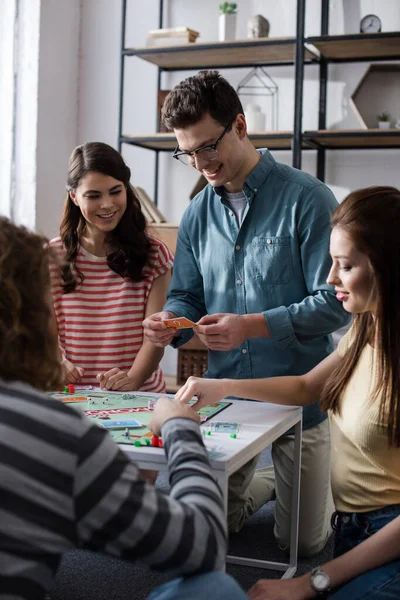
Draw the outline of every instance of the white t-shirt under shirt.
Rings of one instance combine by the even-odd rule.
[[[60,347],[64,356],[76,366],[83,367],[85,374],[78,384],[98,386],[96,375],[115,367],[129,371],[143,342],[143,330],[142,326],[147,300],[154,280],[172,268],[173,256],[164,243],[151,237],[152,246],[149,263],[143,270],[145,279],[139,282],[122,277],[110,269],[105,258],[92,255],[80,246],[75,263],[85,279],[71,293],[63,294],[57,272],[51,268],[53,301],[58,327]],[[144,391],[164,392],[165,388],[162,371],[159,366],[140,388]],[[58,236],[50,242],[50,246],[56,249],[60,256],[64,257],[64,250],[61,240]]]
[[[229,193],[225,191],[224,196],[228,205],[232,211],[235,215],[239,226],[241,226],[243,219],[244,212],[246,207],[246,198],[244,192],[233,193]]]

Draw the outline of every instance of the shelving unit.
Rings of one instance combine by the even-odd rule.
[[[123,143],[155,151],[156,155],[154,186],[154,199],[157,204],[159,169],[159,152],[172,152],[176,145],[174,133],[150,133],[146,135],[132,135],[123,131],[123,100],[125,61],[130,57],[139,58],[157,66],[157,90],[161,89],[162,72],[211,68],[224,69],[260,66],[294,66],[295,92],[293,131],[263,132],[249,134],[250,138],[255,147],[267,147],[272,150],[292,150],[292,165],[300,169],[303,150],[317,150],[317,178],[325,181],[326,150],[400,148],[400,130],[326,130],[327,88],[330,63],[389,61],[400,60],[400,32],[391,32],[371,34],[329,35],[329,0],[321,0],[321,35],[305,38],[304,33],[305,11],[305,0],[297,0],[297,24],[295,37],[249,39],[224,42],[196,43],[177,46],[125,48],[126,10],[127,0],[123,0],[120,104],[118,145],[120,150]],[[319,64],[319,106],[318,131],[302,131],[304,67],[311,64]],[[159,28],[163,27],[164,0],[159,0]]]
[[[161,89],[162,72],[185,70],[197,70],[207,68],[242,68],[258,66],[294,66],[295,70],[296,104],[302,107],[303,71],[305,65],[318,63],[318,56],[304,46],[304,14],[305,0],[298,0],[298,24],[296,37],[266,38],[239,40],[226,42],[196,43],[177,46],[131,48],[125,47],[127,0],[122,1],[122,11],[121,74],[118,146],[120,151],[123,144],[128,144],[151,150],[156,153],[154,185],[153,197],[156,204],[158,199],[159,153],[172,151],[177,144],[173,133],[152,133],[145,135],[131,135],[123,131],[123,99],[125,68],[125,60],[130,57],[136,57],[157,66],[157,91]],[[273,150],[293,150],[293,165],[301,168],[301,150],[309,148],[308,144],[301,139],[301,110],[297,108],[293,131],[278,131],[253,133],[249,136],[255,147],[267,147]],[[163,28],[163,0],[159,0],[159,28]]]

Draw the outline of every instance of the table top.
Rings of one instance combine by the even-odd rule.
[[[245,400],[234,400],[230,398],[225,398],[233,404],[220,413],[200,426],[205,433],[209,428],[212,421],[236,422],[241,425],[236,438],[232,439],[227,433],[218,433],[212,432],[210,436],[204,435],[204,442],[209,452],[211,463],[214,469],[220,471],[225,471],[228,475],[234,472],[296,424],[302,421],[302,408],[277,405],[262,402]],[[160,470],[165,470],[167,466],[165,453],[163,449],[148,447],[137,447],[121,444],[119,445],[134,460],[141,463],[141,468],[148,468]],[[157,396],[154,393],[148,395]]]

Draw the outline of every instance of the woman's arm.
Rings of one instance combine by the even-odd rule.
[[[194,405],[197,409],[227,397],[234,396],[284,405],[305,406],[313,403],[319,400],[324,385],[327,379],[342,359],[336,350],[307,374],[300,376],[285,376],[260,379],[247,379],[243,380],[225,379],[205,379],[190,377],[185,384],[177,393],[175,397],[182,402],[189,402],[193,396],[197,396],[198,402]]]
[[[329,575],[333,589],[343,585],[362,574],[391,562],[400,557],[400,516],[393,520],[372,536],[348,552],[322,566],[323,570]],[[280,580],[259,580],[248,592],[249,598],[253,600],[287,600],[305,600],[318,597],[318,595],[313,589],[310,582],[311,577],[309,572],[301,577],[286,581]]]
[[[164,349],[153,345],[147,338],[143,337],[143,341],[140,349],[137,354],[131,367],[128,372],[122,371],[116,367],[97,376],[101,388],[105,389],[122,391],[135,390],[139,390],[147,379],[150,377],[157,367],[164,353]],[[153,280],[152,286],[147,301],[144,314],[146,318],[155,312],[161,311],[166,300],[166,296],[171,277],[171,269],[167,272]]]
[[[164,349],[153,345],[147,338],[143,337],[142,345],[137,355],[131,368],[128,373],[134,380],[137,385],[138,390],[151,375],[157,367],[164,354]],[[147,301],[144,318],[148,317],[154,313],[162,311],[164,305],[166,301],[167,292],[171,279],[171,269],[164,274],[154,280]]]

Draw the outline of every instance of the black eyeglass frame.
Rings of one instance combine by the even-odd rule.
[[[223,138],[232,128],[233,122],[227,125],[222,133],[219,137],[214,144],[209,144],[200,147],[190,152],[190,151],[185,152],[180,150],[178,144],[176,147],[173,154],[173,158],[180,160],[180,156],[187,156],[189,161],[191,157],[193,161],[198,152],[206,150],[216,151]]]

